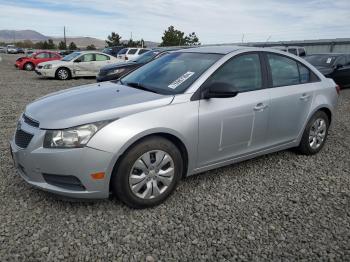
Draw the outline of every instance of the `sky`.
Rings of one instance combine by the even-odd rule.
[[[350,37],[350,0],[191,0],[67,0],[0,0],[0,29],[21,30],[28,29],[35,30],[45,35],[59,37],[63,35],[63,26],[66,26],[67,36],[89,36],[104,39],[113,31],[119,33],[123,39],[130,39],[131,32],[134,40],[142,39],[150,41],[160,42],[164,31],[171,25],[187,34],[195,31],[202,44],[229,43],[242,42],[300,40]]]

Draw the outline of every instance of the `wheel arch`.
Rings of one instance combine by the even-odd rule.
[[[156,136],[164,138],[172,142],[180,151],[182,157],[183,163],[183,169],[182,178],[186,177],[187,171],[188,173],[189,155],[188,150],[184,142],[176,135],[169,132],[164,132],[162,131],[158,132],[144,134],[140,136],[132,138],[127,144],[126,142],[126,147],[121,150],[118,155],[117,159],[114,160],[114,165],[113,167],[111,176],[109,180],[109,188],[111,191],[111,184],[110,182],[118,167],[120,163],[120,162],[127,153],[129,149],[130,149],[136,144],[145,139]]]

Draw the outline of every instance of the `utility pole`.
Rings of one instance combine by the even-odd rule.
[[[66,34],[65,25],[64,28],[64,42],[67,49],[66,37]]]
[[[243,32],[242,37],[242,43],[244,43],[244,39],[245,35]]]

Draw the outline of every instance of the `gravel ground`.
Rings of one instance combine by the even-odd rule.
[[[51,92],[95,81],[91,79],[82,79],[63,82],[54,80],[40,79],[33,73],[16,70],[13,65],[16,56],[1,55],[0,70],[0,209],[0,261],[55,261],[59,260],[74,261],[155,261],[254,260],[258,261],[311,260],[350,261],[350,104],[350,90],[342,91],[337,115],[326,146],[320,154],[310,157],[297,155],[289,151],[280,152],[212,171],[183,180],[174,194],[163,204],[152,209],[134,210],[128,208],[115,199],[91,202],[69,202],[60,200],[50,194],[31,188],[17,175],[12,165],[8,148],[8,140],[14,131],[16,121],[26,104],[36,98]]]

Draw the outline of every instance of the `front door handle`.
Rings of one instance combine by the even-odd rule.
[[[300,100],[304,101],[308,101],[310,97],[310,95],[309,95],[305,93],[306,94],[302,94],[302,97],[301,95]]]
[[[269,106],[263,103],[259,103],[254,107],[254,111],[262,111],[268,107]]]

